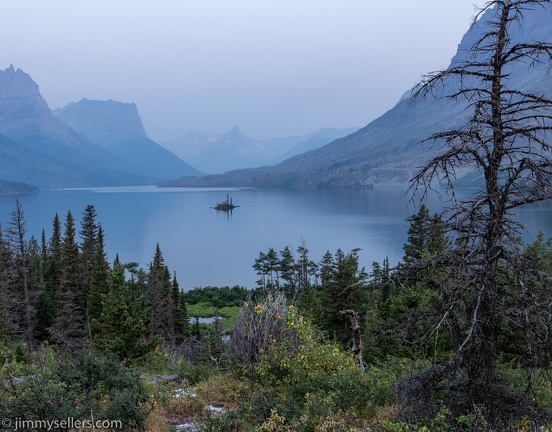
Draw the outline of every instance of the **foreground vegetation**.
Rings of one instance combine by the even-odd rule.
[[[423,265],[455,245],[445,235],[440,218],[423,207],[411,220],[403,262],[391,269],[387,260],[373,264],[369,272],[359,264],[358,251],[326,253],[318,263],[311,260],[307,246],[262,252],[252,265],[259,276],[255,290],[238,287],[205,287],[181,293],[175,275],[171,277],[158,245],[147,271],[133,263],[107,262],[103,251],[103,236],[92,205],[84,210],[78,244],[74,237],[74,221],[68,212],[63,236],[54,217],[52,238],[39,245],[33,237],[25,241],[23,209],[16,203],[1,245],[0,362],[0,411],[6,418],[34,420],[77,418],[121,420],[124,430],[167,431],[179,424],[193,424],[197,431],[279,431],[544,430],[552,425],[552,381],[550,373],[550,351],[543,343],[538,366],[526,362],[526,353],[520,345],[525,329],[512,324],[501,337],[502,348],[496,372],[502,389],[519,407],[503,415],[503,424],[492,424],[488,406],[463,398],[453,405],[448,398],[452,387],[424,395],[424,404],[418,411],[402,399],[404,386],[451,358],[456,345],[468,329],[442,316],[445,287],[453,283],[448,266],[430,269]],[[527,287],[532,296],[547,301],[552,270],[552,244],[541,235],[525,248],[521,258],[529,269],[542,277],[541,283]],[[361,343],[355,340],[352,310],[359,318]],[[191,316],[216,317],[211,324],[200,324]],[[505,268],[501,276],[515,282],[517,275]],[[427,401],[432,401],[433,410],[427,410]],[[95,245],[86,253],[90,241]]]

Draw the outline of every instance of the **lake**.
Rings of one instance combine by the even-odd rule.
[[[181,287],[187,289],[202,286],[240,285],[250,288],[255,286],[256,275],[252,266],[260,251],[265,252],[271,247],[278,251],[289,245],[294,251],[302,242],[306,242],[312,260],[318,262],[328,249],[333,253],[339,248],[347,252],[355,248],[361,248],[360,263],[369,270],[373,261],[382,262],[387,255],[394,266],[403,256],[402,246],[406,240],[408,225],[405,219],[418,210],[412,206],[407,206],[408,196],[403,189],[341,189],[299,190],[159,188],[151,186],[45,190],[33,195],[19,196],[24,211],[28,236],[35,235],[39,240],[43,228],[49,239],[53,217],[57,211],[63,226],[66,212],[70,209],[76,221],[78,233],[83,210],[89,203],[95,206],[98,221],[104,229],[106,250],[111,261],[117,252],[122,262],[136,261],[146,269],[153,257],[157,241],[170,271],[175,271]],[[547,238],[552,236],[552,207],[549,202],[519,210],[520,217],[527,226],[529,240],[541,229]],[[4,229],[14,206],[12,198],[0,195],[0,222]],[[217,212],[212,207],[226,199],[227,193],[239,207],[231,213]],[[430,211],[435,212],[444,205],[436,196],[429,201]]]

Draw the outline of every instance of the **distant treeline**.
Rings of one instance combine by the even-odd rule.
[[[30,184],[21,182],[6,180],[0,180],[0,195],[8,194],[31,193],[36,193],[40,190],[34,186]]]

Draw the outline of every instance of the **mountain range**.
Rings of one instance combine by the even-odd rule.
[[[410,180],[424,163],[440,151],[439,146],[421,145],[420,142],[437,132],[448,130],[465,123],[468,101],[449,102],[443,99],[431,97],[414,102],[410,97],[412,90],[408,90],[392,109],[356,132],[333,141],[324,146],[290,158],[274,166],[231,171],[220,175],[210,175],[195,179],[181,179],[165,184],[169,186],[201,186],[206,187],[225,186],[286,187],[356,187],[379,186],[408,186]],[[513,25],[510,36],[513,41],[552,41],[552,7],[548,4],[525,12],[522,25]],[[532,67],[520,63],[508,71],[510,86],[552,99],[552,76],[546,68]],[[488,10],[465,34],[449,67],[464,61],[470,53],[470,48],[482,35],[492,10]],[[473,173],[457,171],[458,177],[465,182],[473,180]],[[459,87],[460,82],[448,82],[446,90],[449,94]]]
[[[83,99],[52,111],[41,95],[38,86],[27,73],[11,66],[0,73],[0,180],[28,183],[44,188],[153,184],[182,177],[191,178],[201,176],[206,172],[222,172],[234,168],[269,164],[309,149],[321,146],[356,129],[339,129],[325,128],[303,136],[257,140],[241,133],[237,127],[224,134],[208,135],[190,132],[183,137],[164,143],[164,147],[149,138],[144,128],[136,104]],[[192,162],[198,169],[182,159]]]
[[[259,140],[246,136],[236,127],[221,135],[207,135],[191,132],[182,137],[159,144],[149,138],[142,124],[136,104],[83,99],[52,112],[41,95],[37,84],[23,70],[10,67],[0,73],[0,180],[29,183],[42,188],[152,184],[203,187],[228,186],[283,187],[342,187],[405,186],[423,164],[442,150],[437,146],[418,144],[436,132],[448,130],[464,123],[467,115],[468,101],[449,102],[441,98],[427,98],[412,102],[409,89],[393,108],[361,129],[323,129],[304,136]],[[512,27],[510,36],[513,41],[552,41],[552,6],[545,4],[537,10],[526,10],[522,25]],[[507,71],[511,87],[552,99],[552,76],[546,68],[517,64]],[[465,34],[451,63],[451,67],[465,60],[470,48],[483,34],[488,18],[485,13]],[[473,173],[458,171],[461,182],[474,181]],[[450,81],[445,90],[451,94],[461,83]]]
[[[132,113],[124,104],[109,102],[94,104],[96,116],[90,116],[95,122],[91,128],[79,131],[54,115],[41,95],[38,86],[27,73],[12,66],[0,72],[0,179],[30,183],[41,188],[149,184],[183,175],[201,175],[199,171],[147,138],[143,129],[136,134],[130,133],[129,124],[142,123],[136,111]],[[73,113],[72,119],[78,119],[79,109],[83,104],[77,103],[58,111],[59,115]],[[95,127],[101,131],[110,120],[112,128],[97,135],[90,131]],[[162,166],[167,163],[169,170],[152,170],[150,166]],[[135,119],[129,122],[128,113],[133,114]]]
[[[80,134],[115,156],[124,163],[118,169],[129,174],[139,173],[147,178],[162,179],[173,179],[180,176],[199,176],[203,173],[161,146],[148,137],[143,127],[136,105],[132,103],[123,103],[111,100],[105,101],[83,99],[78,102],[74,102],[53,111],[54,115]]]
[[[320,147],[336,139],[355,132],[359,128],[347,128],[343,129],[331,128],[325,128],[300,136],[291,136],[283,138],[274,138],[263,140],[258,140],[242,133],[236,125],[230,131],[216,135],[210,135],[194,132],[189,132],[185,135],[175,139],[159,143],[163,146],[202,171],[212,174],[216,174],[235,169],[250,168],[275,164],[295,155]]]

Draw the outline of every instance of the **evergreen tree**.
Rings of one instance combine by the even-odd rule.
[[[181,291],[177,280],[176,273],[173,275],[171,295],[174,306],[175,338],[175,343],[181,343],[190,333],[190,327],[189,318],[183,294]]]
[[[331,278],[323,285],[321,295],[321,302],[322,308],[320,321],[319,323],[322,329],[337,340],[348,344],[350,341],[350,329],[348,329],[348,320],[341,312],[349,309],[353,309],[362,314],[367,310],[367,298],[368,294],[363,282],[366,278],[365,268],[359,269],[358,254],[359,249],[355,249],[346,255],[341,249],[337,249],[333,261],[334,262],[331,274]]]
[[[143,356],[151,347],[141,341],[146,335],[145,317],[141,309],[134,305],[125,281],[124,267],[116,256],[111,273],[109,285],[109,290],[107,294],[101,294],[102,302],[102,307],[99,319],[94,322],[94,327],[98,328],[98,333],[94,339],[94,344],[102,351],[114,353],[122,360],[126,360]]]
[[[199,322],[199,318],[197,317],[194,318],[194,323],[192,327],[192,337],[196,338],[198,340],[202,339],[201,338],[201,334]]]
[[[79,248],[75,238],[75,222],[70,210],[68,211],[66,217],[64,234],[61,245],[61,254],[60,258],[61,270],[61,277],[60,284],[62,291],[70,289],[76,292],[79,286],[80,276]]]
[[[102,310],[102,296],[106,294],[109,290],[109,283],[110,269],[104,248],[104,236],[102,227],[98,226],[97,242],[94,254],[94,265],[93,265],[90,277],[90,288],[88,292],[87,311],[88,320],[93,323],[100,318]]]
[[[31,284],[30,277],[30,268],[28,244],[25,239],[26,231],[26,223],[22,206],[19,200],[15,199],[15,208],[11,213],[8,225],[8,238],[14,255],[15,273],[15,285],[13,294],[20,307],[20,329],[22,334],[22,338],[28,343],[28,347],[32,351],[35,344],[35,333],[34,328],[36,311],[34,305],[35,293]]]
[[[266,258],[266,254],[260,251],[259,257],[254,260],[253,268],[256,272],[256,273],[260,278],[256,282],[257,288],[265,291],[268,285],[267,282]]]
[[[327,250],[319,264],[319,271],[320,283],[322,287],[323,287],[331,283],[334,268],[335,264],[333,258],[333,256],[329,250]]]
[[[428,240],[429,210],[423,203],[417,213],[409,218],[410,226],[407,233],[407,243],[404,244],[403,248],[404,252],[403,261],[406,263],[410,263],[421,259],[425,249],[427,248]]]
[[[526,246],[521,256],[519,266],[523,271],[512,269],[511,283],[507,290],[508,294],[506,306],[510,311],[511,318],[506,324],[504,333],[501,338],[501,345],[507,353],[507,358],[529,370],[529,376],[535,373],[537,369],[549,370],[552,364],[552,310],[550,306],[550,284],[552,277],[552,238],[545,242],[543,233],[539,232],[535,241]]]
[[[257,275],[262,277],[256,281],[257,287],[264,291],[269,290],[274,290],[278,289],[280,284],[279,277],[280,262],[278,258],[278,255],[273,248],[270,248],[266,254],[261,252],[255,261],[253,267],[256,271]]]
[[[52,222],[52,235],[48,243],[46,243],[45,234],[43,229],[42,250],[42,284],[43,290],[37,301],[37,321],[36,336],[38,340],[43,341],[48,339],[50,335],[49,328],[53,325],[59,309],[59,303],[61,292],[61,227],[59,218],[56,212]]]
[[[166,318],[166,338],[170,345],[171,346],[175,346],[177,337],[176,334],[176,316],[177,300],[173,294],[173,285],[171,282],[170,273],[167,266],[165,266],[163,282],[165,286],[164,289],[168,295],[167,302],[166,301],[167,307],[165,314]]]
[[[9,243],[4,239],[2,230],[0,225],[0,341],[3,339],[8,339],[9,335],[13,334],[16,328],[17,304],[13,293],[15,281],[15,268],[12,257],[11,249]]]
[[[61,230],[61,226],[58,214],[56,213],[52,222],[52,234],[48,246],[47,262],[45,266],[45,271],[44,280],[45,290],[50,296],[50,300],[53,305],[53,311],[54,315],[57,314],[59,299],[61,292],[61,243],[62,239]]]
[[[296,281],[296,277],[295,270],[296,266],[294,257],[290,247],[286,246],[280,253],[280,260],[278,265],[280,277],[282,281],[282,287],[284,292],[287,296],[291,296],[295,295],[297,286]]]
[[[52,326],[55,318],[55,308],[54,304],[55,292],[51,293],[52,286],[47,283],[48,279],[49,259],[48,246],[46,239],[45,231],[42,229],[40,253],[39,267],[40,265],[39,274],[41,291],[36,302],[36,315],[35,336],[38,341],[46,341],[49,335],[48,328]]]
[[[74,220],[70,211],[68,211],[65,222],[65,228],[63,240],[61,246],[60,265],[61,263],[60,299],[59,311],[54,323],[50,330],[52,340],[67,349],[73,350],[82,348],[86,334],[85,321],[82,306],[78,303],[79,296],[78,290],[80,285],[79,274],[80,267],[78,246],[75,240],[75,227]]]
[[[297,289],[300,290],[310,286],[311,282],[311,277],[315,276],[317,268],[316,263],[309,259],[308,254],[309,250],[304,239],[301,244],[297,249],[298,256],[299,256],[296,267],[297,277]]]
[[[147,282],[148,299],[149,317],[149,321],[148,325],[150,338],[162,337],[162,339],[167,338],[169,322],[169,316],[168,312],[169,308],[170,290],[170,280],[167,280],[167,271],[161,251],[158,243],[157,243],[154,257],[149,270]]]
[[[88,292],[90,287],[93,269],[95,264],[95,253],[98,241],[98,233],[99,227],[96,221],[96,212],[93,205],[87,205],[83,213],[80,234],[81,238],[80,249],[80,264],[81,268],[80,275],[80,280],[81,284],[79,294],[79,303],[83,310],[87,310]]]

